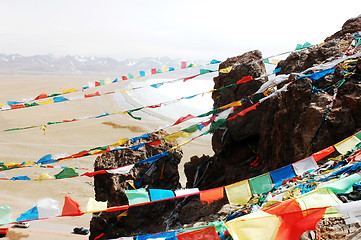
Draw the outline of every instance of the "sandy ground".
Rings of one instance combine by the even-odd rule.
[[[8,163],[13,162],[36,161],[47,154],[75,153],[95,147],[115,143],[121,138],[128,138],[141,135],[147,132],[153,131],[168,124],[173,120],[160,115],[145,116],[142,121],[135,120],[126,115],[119,114],[97,119],[89,119],[76,122],[53,125],[48,126],[45,136],[40,128],[36,128],[19,131],[4,132],[5,129],[42,124],[51,121],[58,121],[89,116],[96,116],[107,112],[111,113],[124,110],[111,94],[105,96],[84,100],[80,100],[0,112],[0,162]],[[12,209],[14,218],[36,205],[38,199],[50,197],[58,201],[61,209],[66,195],[77,201],[84,210],[89,197],[94,197],[93,182],[92,178],[84,177],[49,181],[0,181],[0,206],[7,205]],[[78,88],[86,86],[88,81],[96,81],[105,78],[93,76],[58,76],[36,75],[0,75],[0,103],[5,103],[9,100],[16,101],[43,93],[49,94],[61,92],[61,89]],[[82,226],[88,228],[91,214],[86,214],[80,217],[64,217],[31,222],[29,229],[10,228],[9,234],[5,239],[63,239],[67,237],[71,239],[87,239],[88,236],[70,234],[75,226]],[[192,155],[212,154],[209,135],[183,147],[184,157],[179,169],[182,183],[186,182],[183,170],[183,165]],[[3,172],[9,177],[25,175],[35,179],[43,172],[53,175],[61,171],[59,169],[23,168]],[[93,163],[97,155],[60,162],[52,165],[80,167],[93,170]],[[75,96],[99,91],[100,93],[124,88],[121,83],[107,85],[82,92],[71,93],[65,96]],[[115,128],[103,122],[111,122],[125,128]],[[170,133],[178,129],[169,129]],[[79,170],[80,174],[86,172]],[[126,96],[126,101],[131,102]],[[189,126],[186,124],[179,127]]]

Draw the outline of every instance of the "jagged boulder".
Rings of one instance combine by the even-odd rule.
[[[104,174],[94,176],[95,199],[98,201],[108,201],[108,207],[127,205],[128,201],[124,191],[133,188],[129,183],[134,183],[138,188],[143,187],[147,187],[155,189],[169,189],[174,190],[180,188],[178,166],[182,157],[182,150],[171,150],[169,155],[160,159],[152,164],[138,164],[131,170],[129,174],[122,175],[116,174]],[[104,233],[102,239],[108,239],[122,236],[126,236],[164,231],[166,227],[164,220],[175,207],[175,201],[167,201],[165,202],[155,203],[150,206],[131,208],[125,216],[118,216],[123,212],[108,212],[94,213],[90,224],[91,240]],[[115,168],[135,163],[168,150],[178,144],[175,142],[168,143],[163,141],[160,145],[146,145],[138,150],[126,149],[107,153],[100,156],[95,160],[94,167],[95,171]],[[149,138],[141,139],[136,142],[128,142],[123,146],[132,146],[146,142],[150,142],[161,138],[167,135],[166,131],[162,130],[150,135]]]

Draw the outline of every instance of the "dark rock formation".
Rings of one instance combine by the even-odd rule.
[[[108,201],[108,207],[126,205],[128,204],[128,200],[125,194],[124,190],[132,188],[128,181],[134,182],[137,187],[146,187],[160,189],[170,189],[174,190],[180,188],[178,169],[178,165],[182,157],[182,150],[172,150],[169,155],[160,159],[152,164],[140,164],[133,168],[130,173],[125,175],[113,174],[108,174],[96,175],[94,178],[95,197],[97,201]],[[152,233],[166,230],[165,229],[164,217],[169,215],[175,206],[175,202],[169,201],[165,202],[155,203],[150,206],[132,208],[128,210],[128,216],[118,217],[122,212],[105,212],[93,214],[90,226],[90,239],[93,239],[103,233],[105,234],[101,239],[108,239],[123,236],[127,236],[146,233]],[[130,149],[126,149],[107,153],[100,156],[95,160],[94,167],[95,171],[115,168],[135,163],[168,150],[177,145],[176,142],[167,143],[162,141],[161,145],[156,146],[146,145],[139,150],[135,151]],[[129,142],[124,145],[129,146],[160,139],[167,134],[164,130],[151,134],[149,138],[145,139],[141,139],[134,143]]]

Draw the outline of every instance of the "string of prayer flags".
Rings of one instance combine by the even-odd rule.
[[[353,201],[355,202],[342,203],[344,204],[336,205],[335,207],[340,214],[342,214],[344,220],[347,225],[358,222],[361,222],[361,201]]]
[[[0,226],[3,225],[13,222],[12,218],[11,217],[12,212],[10,208],[6,205],[0,207]]]
[[[306,172],[318,168],[318,166],[313,156],[311,156],[309,157],[299,161],[292,164],[293,169],[296,175],[301,176]]]
[[[151,201],[156,201],[170,198],[174,198],[175,196],[174,192],[172,190],[160,189],[149,189],[149,193]]]
[[[335,144],[334,146],[337,151],[341,154],[343,155],[347,153],[348,151],[352,149],[361,142],[361,140],[355,136],[351,136],[351,137],[345,139],[340,142]]]
[[[283,180],[288,179],[295,177],[295,174],[293,170],[292,165],[289,165],[285,166],[276,170],[271,171],[270,174],[274,184],[275,184],[275,188],[277,188],[282,185]]]
[[[220,240],[220,239],[216,231],[214,226],[210,226],[212,227],[209,227],[197,230],[190,232],[182,233],[176,236],[177,239],[180,240]]]
[[[147,191],[143,188],[139,188],[141,189],[131,190],[125,190],[125,193],[128,199],[129,205],[134,205],[142,203],[150,202],[149,196]]]
[[[61,215],[64,216],[79,216],[84,214],[80,209],[80,205],[75,201],[68,196],[65,196],[65,199]]]
[[[250,199],[252,196],[252,194],[248,180],[246,180],[225,186],[225,189],[228,200],[230,204],[235,205],[243,205],[247,203]]]
[[[241,218],[237,218],[227,222],[224,224],[234,240],[255,240],[253,239],[262,240],[266,240],[275,239],[280,225],[280,220],[277,216],[268,214],[268,216],[259,217],[243,219]]]
[[[206,202],[208,205],[214,201],[221,199],[224,197],[224,187],[221,187],[217,188],[206,190],[200,192],[200,198],[201,202]]]
[[[265,174],[260,175],[253,178],[249,179],[249,183],[253,194],[260,194],[268,192],[273,188],[273,185],[272,180],[269,173],[265,173]]]
[[[107,209],[107,202],[103,202],[97,201],[93,198],[89,198],[86,208],[86,213],[90,213],[97,212],[106,211]]]

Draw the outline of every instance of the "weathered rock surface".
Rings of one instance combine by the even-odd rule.
[[[122,175],[116,174],[108,174],[96,175],[94,178],[95,197],[97,201],[108,201],[108,207],[126,205],[128,204],[128,200],[125,194],[124,190],[134,189],[128,182],[133,182],[138,188],[143,187],[147,187],[155,189],[169,189],[174,190],[180,188],[178,169],[178,165],[182,157],[182,150],[172,150],[169,155],[160,159],[152,164],[136,164],[129,174]],[[157,203],[151,205],[153,206],[138,207],[129,209],[127,216],[117,218],[122,212],[109,212],[94,213],[91,221],[90,228],[91,234],[89,239],[93,239],[103,233],[105,234],[101,239],[108,239],[123,236],[129,236],[139,234],[159,232],[165,230],[166,226],[163,219],[175,208],[175,202],[169,201]],[[168,150],[177,145],[176,142],[167,143],[162,141],[161,145],[155,146],[147,145],[136,151],[130,149],[126,149],[107,153],[100,156],[95,160],[94,167],[95,171],[115,168],[135,163]],[[134,143],[130,142],[126,143],[125,146],[133,146],[144,142],[148,142],[159,139],[167,134],[162,130],[158,132],[151,134],[149,138],[141,139]]]

